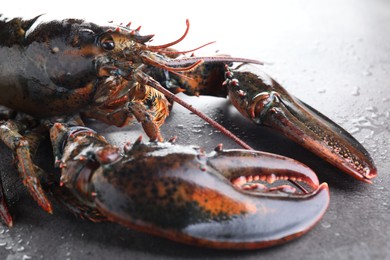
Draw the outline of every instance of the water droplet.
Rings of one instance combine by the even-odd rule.
[[[322,227],[327,229],[331,227],[331,224],[327,222],[323,222],[321,223]]]
[[[0,247],[6,246],[7,244],[7,242],[0,242]]]
[[[378,110],[376,107],[372,106],[368,107],[367,106],[366,111],[367,111],[375,113],[379,111]]]
[[[353,90],[352,95],[355,96],[359,96],[360,94],[360,89],[358,86],[357,88]]]
[[[180,129],[184,129],[184,125],[182,124],[178,124],[176,127]]]
[[[24,249],[24,246],[21,246],[16,249],[17,252],[21,252],[24,251],[25,247]]]
[[[350,133],[353,134],[360,132],[364,129],[368,130],[370,131],[367,137],[365,138],[370,138],[376,134],[378,134],[386,130],[385,127],[375,123],[372,119],[379,118],[377,114],[373,112],[377,108],[368,108],[365,110],[369,109],[373,109],[371,112],[373,113],[371,117],[371,118],[364,116],[357,118],[351,120],[352,123],[354,127],[354,129],[350,130]]]
[[[25,260],[32,259],[32,257],[28,255],[23,255],[22,259]]]

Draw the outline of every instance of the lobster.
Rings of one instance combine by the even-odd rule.
[[[256,60],[226,56],[209,56],[203,57],[185,56],[197,50],[179,51],[170,48],[186,37],[189,29],[188,19],[185,33],[178,40],[162,45],[149,45],[153,35],[140,35],[140,28],[130,30],[130,24],[101,26],[76,19],[42,22],[37,17],[29,20],[18,18],[0,20],[0,105],[4,107],[0,127],[0,138],[14,153],[16,167],[28,191],[43,209],[51,213],[52,205],[44,190],[50,190],[60,202],[77,215],[96,221],[112,221],[127,227],[188,244],[223,249],[255,249],[276,245],[298,237],[309,231],[323,216],[329,204],[329,190],[326,183],[320,184],[314,172],[300,162],[278,155],[256,151],[218,124],[177,97],[174,93],[183,92],[189,95],[209,95],[229,98],[240,113],[256,124],[273,128],[358,180],[368,183],[378,174],[373,161],[363,146],[342,128],[319,112],[293,96],[265,73],[252,73],[245,64],[263,64]],[[159,130],[170,111],[173,102],[183,105],[232,138],[246,149],[226,150],[219,146],[210,154],[198,147],[177,145],[172,139],[166,143]],[[150,140],[146,144],[138,139],[133,145],[127,144],[121,149],[108,143],[105,138],[83,124],[86,118],[121,127],[138,120]],[[58,173],[47,173],[33,162],[33,156],[43,136],[49,132]],[[3,189],[0,182],[0,217],[7,225],[13,225]]]

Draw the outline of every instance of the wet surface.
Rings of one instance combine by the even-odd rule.
[[[284,245],[268,249],[249,252],[231,252],[194,248],[125,229],[115,224],[105,223],[96,224],[76,218],[55,202],[54,215],[49,215],[41,210],[26,192],[12,166],[12,157],[4,145],[0,145],[1,171],[15,224],[12,229],[0,225],[0,259],[7,259],[155,259],[236,259],[285,259],[390,259],[390,140],[390,35],[390,4],[386,1],[277,1],[273,4],[261,6],[231,7],[226,2],[217,14],[208,9],[202,15],[195,9],[168,19],[165,28],[161,28],[158,13],[147,21],[138,14],[129,18],[142,24],[147,33],[165,34],[174,23],[175,30],[159,38],[162,42],[172,40],[182,32],[185,18],[190,18],[193,28],[182,49],[190,48],[211,40],[219,41],[214,47],[208,47],[204,52],[212,53],[218,49],[220,53],[230,53],[235,56],[254,58],[272,62],[263,68],[292,93],[341,125],[363,143],[374,159],[378,169],[378,176],[371,185],[354,180],[297,145],[267,129],[257,127],[241,118],[225,99],[202,97],[198,98],[181,96],[212,117],[257,149],[289,156],[308,165],[316,171],[320,180],[328,182],[331,194],[330,207],[321,222],[310,232],[301,238]],[[210,150],[222,142],[226,148],[238,148],[235,144],[187,111],[175,105],[171,116],[162,130],[165,137],[177,136],[180,144],[196,144]],[[92,127],[104,133],[113,142],[121,146],[128,140],[134,141],[142,132],[138,125],[122,129],[91,123]],[[50,168],[51,161],[50,148],[46,144],[38,155],[38,163]],[[120,13],[112,19],[128,19],[129,14]],[[47,12],[34,6],[36,13]]]

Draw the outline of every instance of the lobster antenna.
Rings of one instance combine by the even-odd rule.
[[[184,51],[175,51],[161,50],[157,52],[162,53],[170,55],[173,55],[184,54],[188,53],[193,52],[202,48],[211,44],[215,43],[215,41],[214,41],[207,43],[193,49]]]
[[[162,45],[154,46],[148,46],[147,49],[153,51],[158,51],[165,48],[172,46],[182,41],[187,35],[189,30],[190,24],[188,19],[186,19],[186,29],[184,33],[180,38],[175,41]]]
[[[142,56],[146,64],[147,63],[153,66],[166,70],[170,72],[183,72],[190,71],[194,69],[202,63],[203,63],[203,61],[202,59],[198,59],[187,67],[171,67],[156,61],[152,59],[147,56]]]
[[[181,99],[168,90],[161,86],[157,81],[142,72],[137,74],[137,76],[140,76],[143,82],[154,88],[162,93],[167,97],[179,104],[193,113],[205,121],[225,135],[234,141],[239,145],[244,148],[250,150],[255,150],[238,137],[227,129],[212,119],[202,112],[198,110],[191,105]]]
[[[264,62],[258,60],[252,59],[243,58],[239,58],[228,56],[201,56],[199,57],[185,57],[177,59],[173,59],[166,62],[167,65],[172,66],[184,66],[188,64],[192,64],[198,60],[203,60],[203,62],[211,63],[224,62],[237,62],[245,64],[253,64],[264,65]]]

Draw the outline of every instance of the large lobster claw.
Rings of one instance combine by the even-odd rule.
[[[189,244],[216,248],[237,249],[250,249],[261,248],[279,244],[300,236],[308,231],[321,219],[329,204],[329,191],[326,182],[320,185],[314,172],[306,166],[294,160],[282,156],[247,150],[231,150],[225,151],[220,147],[210,154],[205,154],[201,149],[191,146],[181,146],[170,143],[142,143],[138,140],[132,147],[125,145],[123,154],[94,131],[85,127],[68,127],[57,123],[51,128],[51,137],[57,164],[61,169],[61,190],[65,189],[69,199],[65,202],[71,210],[93,220],[107,219],[133,229]]]
[[[152,143],[146,144],[138,143],[133,146],[121,160],[100,167],[91,178],[96,208],[110,220],[136,230],[153,234],[184,243],[208,247],[234,249],[250,249],[261,248],[279,244],[300,236],[305,233],[317,223],[326,211],[329,201],[329,191],[326,183],[319,185],[316,175],[306,166],[289,158],[255,151],[241,150],[217,151],[207,155],[197,148],[180,146],[169,143]],[[289,179],[298,185],[287,185]],[[305,187],[303,192],[299,191],[301,185]],[[274,183],[273,187],[269,188],[270,183]]]
[[[234,70],[226,67],[226,80],[224,84],[227,85],[230,99],[235,106],[242,114],[258,124],[261,124],[277,130],[286,136],[355,178],[365,182],[371,183],[370,179],[374,178],[378,174],[372,159],[363,146],[346,131],[335,123],[308,105],[290,95],[284,88],[266,74],[261,72],[254,74],[248,71]]]

